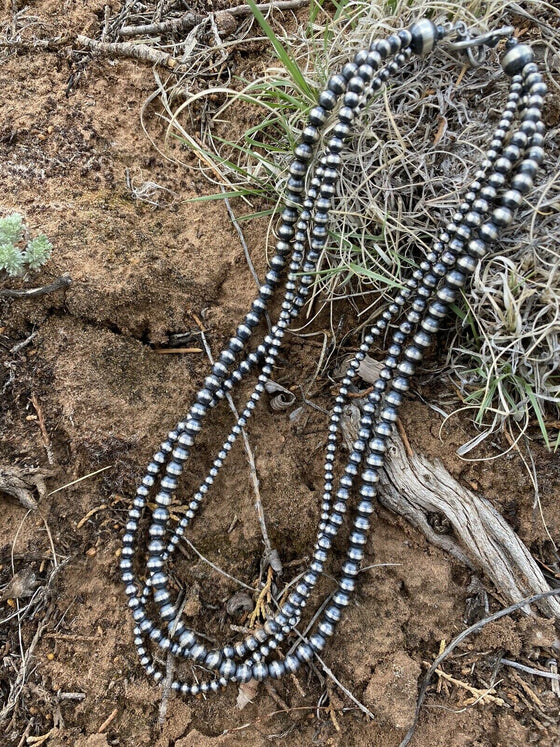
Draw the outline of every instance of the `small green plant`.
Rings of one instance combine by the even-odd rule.
[[[21,276],[27,269],[35,271],[45,264],[49,258],[52,250],[52,244],[44,234],[40,234],[32,239],[28,239],[28,231],[21,214],[15,213],[0,219],[0,271],[5,270],[9,276]]]

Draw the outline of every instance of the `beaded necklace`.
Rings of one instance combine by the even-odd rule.
[[[156,649],[199,664],[212,673],[203,681],[172,680],[171,689],[192,695],[215,692],[230,683],[279,677],[296,671],[325,648],[352,596],[362,561],[387,446],[405,392],[416,369],[462,287],[528,193],[543,156],[544,125],[541,114],[546,87],[530,47],[514,40],[512,27],[472,37],[463,23],[436,26],[426,18],[360,51],[331,79],[311,112],[290,166],[276,248],[263,284],[244,319],[212,367],[186,417],[170,432],[149,464],[128,516],[120,566],[135,624],[134,639],[143,669],[158,683],[166,674],[153,655]],[[487,152],[451,222],[445,226],[405,286],[366,333],[343,378],[329,418],[320,519],[311,562],[289,596],[263,625],[238,642],[212,650],[180,619],[178,602],[172,598],[166,566],[186,529],[196,515],[232,447],[251,416],[272,373],[286,329],[304,306],[314,279],[314,271],[327,239],[327,226],[342,159],[341,153],[352,124],[369,99],[416,54],[424,56],[444,39],[451,48],[466,53],[472,65],[480,64],[485,48],[493,47],[502,39],[507,39],[501,65],[511,80],[506,103]],[[176,528],[170,528],[170,507],[187,459],[209,411],[253,371],[258,372],[254,389]],[[343,410],[358,369],[373,344],[402,310],[404,318],[390,334],[390,344],[378,377],[364,406],[357,436],[340,478],[335,482],[334,465]],[[358,495],[336,592],[324,607],[307,639],[300,637],[284,657],[279,649],[300,621],[308,599],[325,568],[333,542],[345,520],[352,494]],[[288,266],[279,318],[255,350],[248,352],[248,344]],[[139,522],[150,495],[156,506],[151,512],[147,558],[137,545]],[[323,152],[313,156],[320,132],[330,115],[337,117]]]

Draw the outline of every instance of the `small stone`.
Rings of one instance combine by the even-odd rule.
[[[0,602],[8,600],[22,599],[32,596],[39,583],[37,580],[35,572],[29,567],[25,567],[14,575],[0,596]]]
[[[237,22],[234,16],[226,10],[220,10],[215,15],[216,26],[221,38],[226,38],[232,35],[237,30]]]

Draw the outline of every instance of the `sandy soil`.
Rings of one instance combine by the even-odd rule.
[[[31,568],[42,585],[53,571],[52,547],[61,566],[42,605],[18,627],[16,618],[0,625],[0,687],[4,704],[39,625],[45,625],[27,664],[26,680],[16,708],[2,726],[1,744],[23,746],[34,736],[51,735],[42,743],[54,747],[263,745],[278,741],[291,745],[399,745],[414,712],[419,678],[441,645],[463,629],[472,575],[397,518],[380,509],[368,545],[365,570],[357,595],[324,659],[340,681],[376,715],[371,722],[331,683],[310,670],[276,684],[274,694],[261,687],[253,703],[238,712],[234,688],[206,701],[171,698],[163,728],[158,728],[159,688],[146,680],[134,654],[131,623],[117,569],[121,533],[135,484],[159,440],[185,412],[208,367],[203,354],[159,355],[171,334],[197,332],[196,317],[203,319],[211,347],[217,353],[253,297],[254,288],[239,241],[222,203],[184,201],[209,189],[196,172],[165,162],[149,144],[139,125],[139,107],[154,88],[150,66],[130,61],[85,60],[63,44],[59,49],[4,53],[0,70],[0,171],[3,189],[2,212],[21,211],[33,232],[46,232],[55,246],[51,260],[30,284],[42,285],[67,272],[73,279],[70,289],[36,299],[0,301],[1,466],[41,466],[50,470],[49,491],[106,466],[107,471],[42,499],[38,511],[28,513],[11,497],[0,493],[0,583],[5,584],[22,568]],[[308,407],[298,422],[263,406],[249,427],[271,536],[289,576],[300,571],[312,547],[320,495],[325,416]],[[504,700],[465,707],[470,693],[449,681],[432,688],[413,742],[417,747],[558,744],[560,703],[545,679],[501,668],[495,695]],[[454,452],[474,431],[467,419],[453,418],[440,439],[441,418],[413,394],[403,409],[402,422],[414,448],[443,460],[453,475],[489,496],[543,563],[554,563],[550,542],[534,502],[531,483],[519,456],[466,464]],[[200,551],[249,584],[257,578],[262,544],[245,457],[239,444],[191,538]],[[542,668],[557,651],[558,641],[551,621],[520,616],[489,626],[446,662],[445,670],[459,681],[485,689],[500,655]],[[187,547],[174,564],[173,574],[193,591],[189,614],[193,627],[220,641],[232,635],[225,603],[236,588],[208,568]],[[64,2],[38,0],[31,5],[44,37],[98,32],[104,2]],[[553,538],[560,535],[559,461],[534,443],[544,521]],[[286,343],[275,379],[290,387],[311,379],[319,349],[295,337]],[[179,199],[157,208],[133,199],[125,178],[127,168],[138,184],[148,180],[174,191]],[[264,272],[263,221],[243,226],[257,272]],[[199,466],[211,460],[211,447],[230,422],[224,409],[200,442]],[[329,408],[329,381],[319,378],[310,395],[316,404]],[[418,391],[430,402],[450,393],[445,384],[426,382]],[[14,612],[13,601],[0,601],[2,620]],[[487,444],[481,455],[496,456],[504,444]],[[500,597],[489,587],[491,610],[501,607]],[[14,354],[11,349],[34,332],[32,342]],[[39,411],[49,440],[49,461]]]

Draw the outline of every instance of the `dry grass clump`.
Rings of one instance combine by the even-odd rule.
[[[385,91],[373,97],[364,109],[343,153],[343,166],[330,226],[331,240],[320,261],[314,295],[307,316],[341,298],[352,298],[360,324],[367,324],[384,306],[379,302],[406,278],[466,192],[503,106],[508,83],[493,52],[478,69],[465,68],[457,54],[443,46],[426,61],[415,59]],[[274,206],[281,201],[291,150],[316,95],[329,76],[372,40],[425,15],[437,20],[461,20],[482,30],[512,24],[519,38],[530,41],[543,61],[552,101],[560,95],[554,73],[559,71],[560,10],[545,2],[530,0],[522,7],[497,1],[441,2],[390,0],[385,3],[352,0],[338,4],[334,15],[312,4],[308,20],[295,24],[292,32],[260,20],[260,26],[275,48],[281,65],[200,91],[193,73],[220,49],[191,51],[193,70],[158,86],[169,131],[198,155],[201,172],[228,195],[241,195],[250,206],[252,198],[265,195]],[[517,435],[536,421],[548,446],[558,446],[560,370],[560,263],[556,238],[560,232],[560,145],[556,120],[548,135],[546,163],[513,226],[503,234],[492,255],[477,271],[468,294],[455,308],[447,370],[457,383],[463,402],[487,435],[505,424]],[[244,124],[238,132],[231,131],[235,113],[242,110]]]

